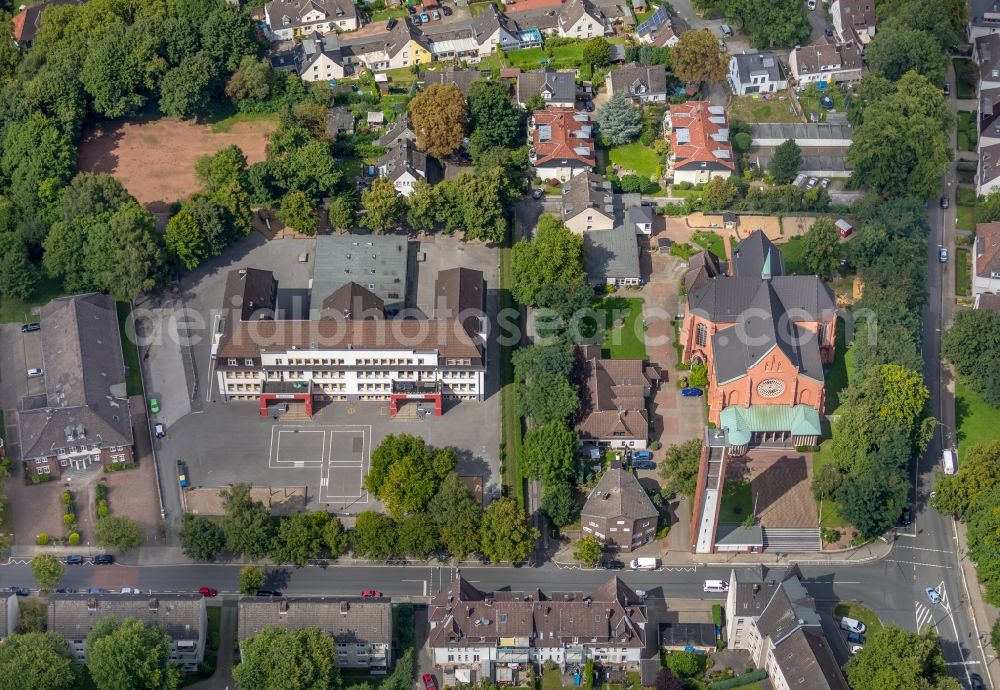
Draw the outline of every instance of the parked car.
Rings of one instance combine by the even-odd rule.
[[[810,177],[808,180],[807,185],[806,184],[807,189],[813,189],[819,182],[818,178],[814,177]]]
[[[685,388],[681,390],[682,397],[701,397],[702,393],[701,389],[696,387],[692,387],[688,388]]]
[[[900,520],[901,524],[905,527],[910,525],[911,519],[910,512],[909,508],[903,508]]]
[[[444,16],[449,17],[447,16],[452,16],[453,12],[451,8],[448,6],[444,6],[442,9]]]
[[[188,486],[188,482],[186,466],[182,460],[178,459],[177,464],[178,482],[180,488],[184,488]]]
[[[154,436],[157,438],[162,438],[166,436],[165,425],[161,422],[157,422],[154,426]]]
[[[844,617],[840,621],[840,626],[843,630],[860,634],[866,632],[867,628],[865,624],[856,619]]]
[[[430,18],[428,14],[426,13],[421,13],[420,15],[420,19],[422,23],[428,23],[430,22]]]
[[[22,325],[21,329],[22,333],[34,332],[40,330],[41,324],[36,322],[34,323],[29,323]]]
[[[821,179],[820,185],[822,189],[826,189],[830,186],[831,182],[831,178],[825,177]]]
[[[114,556],[110,554],[101,554],[93,556],[91,560],[92,564],[97,565],[109,565],[114,563]]]
[[[441,16],[438,10],[433,10],[431,13],[432,18],[435,20],[440,20]]]
[[[218,593],[217,589],[205,586],[201,586],[198,591],[202,596],[208,598],[212,598],[216,597]]]
[[[261,589],[256,590],[256,597],[281,597],[281,592],[277,590]]]
[[[40,368],[29,368],[27,371],[27,378],[33,378],[40,377],[44,376],[44,371]]]
[[[943,92],[945,96],[949,96],[951,92],[951,90],[950,83],[946,82],[945,83],[943,88]]]
[[[863,645],[865,644],[865,640],[864,636],[860,633],[852,632],[848,632],[847,637],[848,642],[854,644]]]
[[[949,208],[950,202],[948,197],[946,196],[942,196],[940,200],[940,208],[945,209]]]
[[[78,593],[78,589],[72,588],[60,587],[62,588],[56,588],[54,592],[64,594],[69,594]]]
[[[142,593],[140,589],[129,587],[125,587],[120,590],[120,594],[134,595],[138,595]]]
[[[88,591],[89,594],[109,594],[110,590],[103,588],[91,587]]]
[[[935,588],[931,587],[926,587],[925,592],[931,604],[937,604],[941,602],[941,595]]]
[[[423,674],[422,679],[423,684],[426,690],[437,690],[436,680],[433,675],[429,674]]]
[[[406,8],[408,13],[411,15],[415,15],[416,13],[416,9],[413,5],[408,5]]]
[[[985,687],[983,683],[982,679],[979,674],[975,673],[971,673],[969,676],[972,690],[985,690]]]
[[[398,20],[394,18],[390,18],[387,23],[386,26],[386,30],[391,30],[397,25],[398,21]]]
[[[85,561],[82,555],[75,554],[71,554],[63,557],[63,563],[69,565],[74,565],[81,564]]]
[[[651,452],[647,450],[639,450],[631,452],[630,457],[633,462],[637,460],[643,460],[647,461],[652,460],[653,457]]]
[[[30,595],[30,590],[26,588],[18,586],[12,586],[8,589],[18,596],[26,597]]]
[[[160,407],[159,402],[157,398],[149,398],[149,408],[151,413],[156,414],[160,412]]]
[[[828,38],[833,38],[834,34],[832,29],[827,28],[825,31],[825,36]]]
[[[650,460],[633,460],[630,465],[635,469],[647,470],[651,470],[656,468],[656,463]]]
[[[416,26],[420,26],[422,23],[420,16],[416,15],[415,14],[412,18],[412,23]]]
[[[948,248],[941,246],[939,249],[939,261],[942,263],[946,263],[948,260]]]
[[[368,589],[361,592],[361,596],[367,598],[378,598],[382,597],[382,593],[380,591],[372,589]]]
[[[855,655],[859,653],[863,648],[863,646],[854,644],[850,648],[850,653],[851,655]]]
[[[613,570],[621,570],[625,568],[624,564],[621,560],[615,559],[604,561],[601,565],[602,569]]]
[[[532,195],[531,193],[533,199],[537,200],[541,199],[544,195],[544,191],[540,188],[535,188],[537,189],[532,190]]]

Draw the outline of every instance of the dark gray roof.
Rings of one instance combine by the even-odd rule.
[[[365,287],[351,280],[322,300],[323,318],[335,318],[333,314],[340,314],[346,319],[384,319],[384,301]]]
[[[772,653],[776,662],[790,686],[821,690],[849,690],[849,687],[827,641],[819,628],[801,628],[789,635]]]
[[[761,280],[759,276],[735,277],[720,276],[709,280],[701,287],[688,294],[688,303],[691,310],[714,322],[721,323],[735,323],[749,306],[759,287]],[[835,299],[829,287],[815,276],[777,276],[770,281],[786,311],[794,309],[813,320],[819,321],[837,309]]]
[[[588,0],[569,0],[560,6],[557,13],[560,27],[563,31],[568,31],[586,14],[592,17],[603,26],[603,14]]]
[[[45,377],[46,407],[19,413],[22,459],[49,456],[53,449],[66,447],[67,440],[100,445],[132,445],[132,429],[125,383],[126,376],[115,302],[107,295],[93,293],[53,299],[41,311],[42,360]]]
[[[112,593],[108,594],[54,594],[49,596],[48,611],[48,630],[58,634],[67,640],[83,640],[97,622],[109,616],[120,619],[135,618],[148,625],[159,625],[175,640],[197,640],[200,635],[205,604],[203,596],[195,594],[160,594],[153,597]]]
[[[581,517],[624,518],[632,520],[656,517],[658,513],[655,507],[636,477],[629,471],[619,468],[613,468],[606,471],[588,497],[581,511]]]
[[[516,90],[516,99],[518,103],[526,103],[533,94],[548,91],[551,95],[547,101],[558,102],[575,102],[576,92],[575,73],[570,71],[558,71],[551,69],[544,69],[528,72],[521,72],[518,76]]]
[[[485,300],[485,291],[483,272],[473,269],[460,267],[440,271],[435,282],[435,318],[457,318],[464,313],[465,317],[463,321],[467,328],[477,328],[478,315],[484,315]]]
[[[584,236],[586,272],[590,281],[604,283],[609,278],[641,278],[638,245],[634,231],[622,225],[610,230],[598,230],[587,232]]]
[[[762,52],[758,53],[748,53],[736,54],[731,57],[736,63],[740,84],[749,84],[752,76],[766,75],[768,81],[775,82],[784,80],[780,64],[776,54],[769,52]]]
[[[317,319],[322,301],[347,283],[356,281],[384,301],[387,310],[393,311],[401,307],[404,303],[407,275],[407,239],[401,236],[387,235],[323,235],[316,238],[311,305],[311,319]]]
[[[634,206],[627,209],[626,218],[627,221],[634,225],[647,224],[652,223],[654,214],[652,207],[644,206]]]
[[[343,20],[349,17],[357,18],[358,10],[351,0],[274,0],[266,5],[267,15],[271,22],[271,30],[292,28],[303,24],[302,17],[312,11],[318,11],[324,13],[327,19],[334,21]]]
[[[769,636],[776,646],[796,629],[805,626],[815,626],[818,630],[821,624],[820,617],[816,610],[815,601],[807,592],[798,577],[788,577],[780,583],[757,620],[757,626],[762,636]]]
[[[736,524],[726,524],[722,523],[717,526],[716,535],[716,544],[731,545],[754,545],[763,546],[763,534],[761,525],[755,525],[748,527]]]
[[[486,5],[483,12],[472,20],[471,26],[474,36],[479,43],[486,41],[500,28],[515,40],[518,35],[517,25],[509,18],[497,10],[496,6],[491,3]]]
[[[422,178],[432,185],[443,179],[443,170],[439,161],[417,148],[415,142],[407,138],[402,138],[387,152],[379,158],[378,163],[380,170],[384,169],[384,175],[394,182],[406,172],[417,178]]]
[[[1000,177],[1000,143],[984,144],[979,147],[980,169],[978,184],[983,185]]]
[[[690,623],[668,622],[659,624],[660,646],[676,647],[689,645],[697,648],[704,647],[715,647],[716,641],[715,626],[711,623]]]
[[[731,267],[733,275],[739,277],[761,277],[763,271],[767,268],[770,276],[779,276],[784,274],[784,268],[783,255],[761,230],[755,230],[751,235],[739,243],[732,255]]]
[[[847,122],[838,123],[829,122],[825,123],[757,123],[751,125],[751,134],[756,146],[777,145],[791,139],[804,146],[809,142],[822,141],[824,146],[848,146],[852,140],[853,130]]]
[[[404,113],[393,122],[388,131],[379,138],[376,143],[380,146],[389,148],[393,146],[403,139],[414,141],[416,137],[411,125],[408,113]]]
[[[340,132],[353,133],[355,122],[353,114],[345,108],[339,107],[335,107],[330,109],[328,116],[326,129],[327,133],[331,138],[335,137]]]
[[[562,186],[562,219],[566,221],[589,209],[593,209],[604,214],[613,222],[614,218],[614,204],[613,193],[610,183],[600,176],[590,171],[586,171],[573,177]]]
[[[622,93],[629,97],[644,95],[666,94],[667,90],[666,68],[662,65],[642,65],[634,61],[611,72],[608,76],[611,92],[615,94]]]
[[[724,274],[718,257],[708,250],[703,250],[691,256],[688,262],[688,268],[684,276],[685,290],[689,293],[700,288],[711,278]]]
[[[800,572],[796,565],[789,568],[773,568],[769,569],[762,565],[757,566],[734,569],[730,584],[730,590],[735,589],[735,611],[729,612],[729,617],[757,617],[762,613],[782,581],[788,577],[800,577]]]
[[[427,87],[433,84],[453,84],[458,87],[465,96],[468,97],[471,86],[474,82],[484,79],[482,75],[478,70],[472,69],[465,69],[451,68],[442,71],[429,70],[423,73],[424,82]],[[439,36],[435,35],[435,40],[441,40]]]
[[[271,271],[247,267],[230,271],[228,275],[224,296],[224,308],[239,310],[240,320],[245,321],[274,318],[276,307],[276,295],[277,285]]]
[[[287,630],[315,627],[334,638],[339,642],[362,642],[370,644],[392,644],[392,619],[390,602],[365,600],[357,597],[351,598],[303,597],[284,598],[242,597],[239,602],[238,621],[238,638],[242,640],[256,636],[267,626],[274,626]]]
[[[973,27],[986,27],[992,29],[1000,28],[1000,3],[996,0],[971,0],[971,10],[970,21]]]

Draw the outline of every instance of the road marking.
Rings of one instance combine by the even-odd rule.
[[[946,666],[960,666],[979,665],[981,661],[977,660],[967,660],[969,661],[955,662],[946,662]]]
[[[899,545],[895,548],[917,550],[922,551],[944,553],[952,554],[953,552],[950,550],[944,550],[921,547],[911,546]]]
[[[949,569],[953,569],[953,565],[948,565],[932,564],[898,560],[886,559],[885,562],[897,563],[902,564],[907,564],[915,566],[928,567],[935,567]]]

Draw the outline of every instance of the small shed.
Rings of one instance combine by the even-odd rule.
[[[723,212],[722,217],[725,230],[726,229],[736,229],[738,225],[738,215],[733,212]]]
[[[372,126],[380,127],[384,125],[385,121],[385,117],[383,111],[369,111],[367,114],[367,125]]]
[[[662,254],[669,253],[670,249],[674,243],[670,238],[664,237],[660,237],[657,241],[658,252]]]
[[[691,651],[714,652],[716,648],[716,631],[714,625],[710,623],[687,623],[672,622],[659,624],[660,643],[662,648],[669,651]]]
[[[854,230],[853,226],[845,220],[841,218],[835,222],[835,226],[840,234],[842,238],[848,238],[853,234]]]

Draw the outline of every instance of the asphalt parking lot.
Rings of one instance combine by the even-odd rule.
[[[314,240],[279,240],[267,242],[256,233],[182,279],[180,291],[144,305],[151,310],[139,330],[158,333],[154,343],[142,348],[149,395],[160,398],[161,413],[153,419],[167,424],[167,437],[155,441],[167,511],[172,519],[182,514],[176,480],[176,459],[186,460],[191,486],[220,487],[239,482],[271,487],[306,486],[309,506],[349,514],[379,507],[360,487],[373,449],[389,433],[410,433],[424,437],[431,446],[453,446],[459,454],[459,473],[482,476],[486,495],[500,489],[498,367],[489,364],[486,380],[487,398],[484,402],[446,402],[443,417],[407,413],[390,418],[387,402],[319,404],[312,420],[261,417],[256,401],[221,401],[212,377],[210,335],[215,313],[221,308],[226,276],[234,268],[254,267],[273,271],[278,281],[278,310],[283,318],[308,313],[314,250]],[[434,313],[435,280],[439,270],[461,266],[482,270],[487,284],[487,311],[494,323],[498,304],[498,249],[436,235],[411,243],[407,305],[431,318]],[[490,363],[498,362],[499,347],[492,337],[486,354]]]

